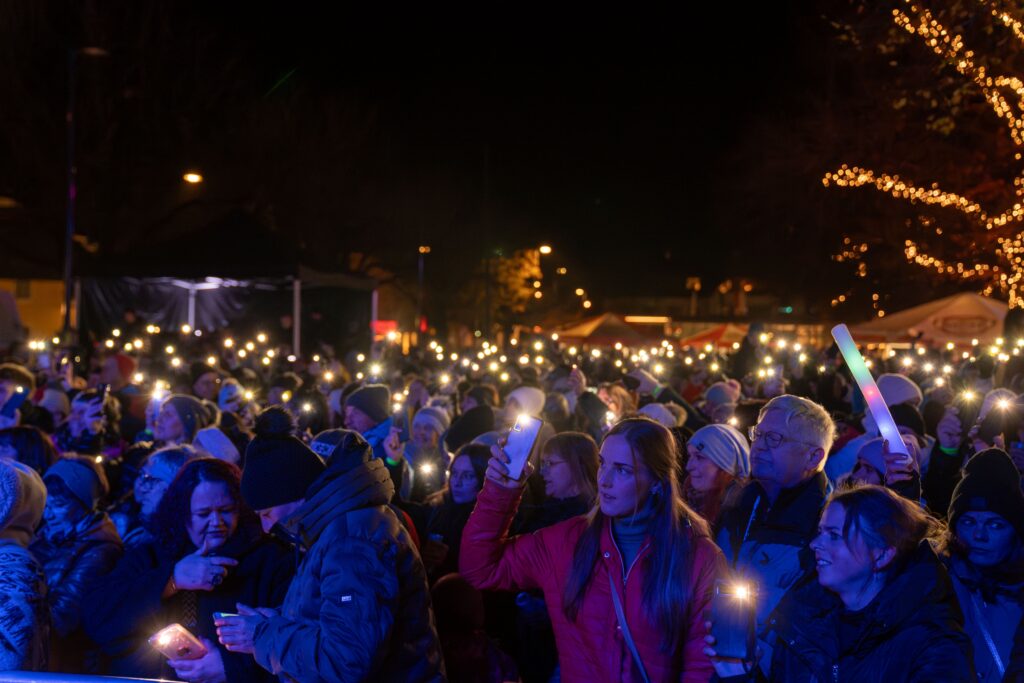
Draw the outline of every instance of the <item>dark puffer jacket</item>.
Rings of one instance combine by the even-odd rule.
[[[758,586],[759,598],[756,617],[759,634],[758,645],[761,651],[760,667],[767,670],[771,660],[771,643],[762,637],[768,617],[785,594],[804,577],[813,571],[814,557],[808,545],[817,532],[817,523],[826,498],[828,482],[824,474],[819,472],[807,481],[781,492],[773,504],[769,502],[766,491],[758,481],[752,481],[742,488],[736,506],[721,511],[717,541],[733,570]]]
[[[856,613],[847,612],[838,597],[812,578],[785,597],[769,620],[769,625],[776,638],[769,681],[791,683],[836,683],[857,681],[973,683],[975,679],[971,658],[971,643],[962,628],[963,619],[949,576],[928,544],[924,541],[904,569],[892,579],[866,608]],[[845,648],[840,642],[839,632],[844,633]]]
[[[430,571],[431,581],[450,573],[458,572],[458,561],[462,532],[474,507],[474,502],[459,504],[453,501],[450,491],[446,491],[442,494],[433,496],[422,504],[406,504],[401,507],[412,520],[416,531],[421,539],[425,539],[440,536],[440,541],[449,547],[444,560]]]
[[[383,460],[370,460],[368,452],[364,461],[353,466],[343,458],[332,459],[327,469],[307,492],[306,503],[280,525],[306,553],[278,615],[259,622],[255,634],[255,659],[261,666],[287,680],[309,683],[352,681],[389,681],[414,682],[443,680],[442,654],[430,606],[430,598],[424,568],[407,532],[387,504],[395,489]]]
[[[1024,583],[1019,564],[1007,562],[1000,566],[985,570],[972,564],[960,552],[956,552],[943,558],[965,618],[965,631],[973,643],[975,669],[980,682],[1003,681],[1024,681],[1024,675],[1018,670],[1024,655],[1024,645],[1021,641],[1022,614],[1024,614]],[[1000,675],[1000,668],[1007,669],[1007,675]]]
[[[122,542],[110,518],[104,513],[95,513],[83,518],[67,536],[56,539],[41,538],[29,548],[43,566],[49,588],[48,603],[51,619],[51,642],[50,665],[53,671],[74,671],[83,669],[85,653],[89,645],[80,630],[83,598],[93,583],[111,571],[122,556]]]

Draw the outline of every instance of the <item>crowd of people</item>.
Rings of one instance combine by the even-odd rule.
[[[884,440],[834,345],[806,345],[756,326],[734,347],[681,348],[669,340],[643,347],[578,347],[540,333],[452,351],[437,341],[404,350],[388,340],[342,355],[323,345],[301,354],[261,333],[238,341],[228,333],[119,329],[87,348],[64,350],[39,342],[11,350],[0,368],[0,670],[61,671],[211,683],[261,681],[764,681],[1024,681],[1024,395],[1024,342],[865,349],[865,356],[904,441],[898,448]],[[522,475],[513,477],[505,440],[524,414],[544,420]],[[722,606],[750,614],[742,653],[720,642]],[[166,654],[152,636],[176,623],[193,635],[197,645]]]

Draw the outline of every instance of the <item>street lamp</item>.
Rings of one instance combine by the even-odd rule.
[[[185,173],[182,177],[184,181],[190,184],[198,184],[204,181],[204,177],[199,173],[194,171],[190,171]]]
[[[76,227],[77,183],[77,166],[75,156],[75,114],[77,63],[79,55],[86,57],[97,57],[110,56],[106,50],[96,47],[83,47],[68,49],[68,81],[66,114],[65,118],[67,166],[66,171],[66,210],[64,270],[63,274],[64,286],[64,315],[62,335],[66,343],[70,344],[72,284],[73,274],[73,246]]]
[[[415,325],[417,330],[424,332],[427,330],[421,328],[422,315],[423,311],[425,271],[425,255],[431,253],[431,247],[427,245],[419,245],[418,250],[418,289],[417,308]]]
[[[552,247],[546,244],[540,246],[539,249],[540,254],[545,255],[550,255],[552,252]]]

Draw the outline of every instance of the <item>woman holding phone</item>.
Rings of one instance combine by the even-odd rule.
[[[283,599],[295,570],[295,557],[286,545],[262,534],[256,517],[245,505],[241,495],[239,469],[232,464],[210,457],[192,460],[181,469],[160,501],[153,527],[155,539],[129,551],[110,575],[97,584],[88,596],[82,613],[85,630],[111,659],[110,674],[135,677],[175,677],[193,683],[226,683],[275,680],[248,656],[232,653],[217,644],[213,612],[234,613],[238,603],[275,608]],[[199,659],[166,660],[146,642],[149,637],[172,623],[179,623],[201,640],[207,652]]]
[[[684,503],[679,491],[679,465],[671,431],[648,418],[627,418],[614,426],[601,443],[598,474],[598,505],[589,513],[527,535],[509,537],[506,532],[517,510],[530,467],[525,468],[518,480],[508,478],[508,457],[500,446],[493,447],[484,487],[463,534],[459,570],[472,585],[483,590],[541,590],[549,607],[558,649],[562,677],[567,680],[614,681],[707,681],[713,669],[703,650],[703,617],[723,556],[710,539],[706,523]]]
[[[810,544],[817,571],[816,578],[794,588],[780,602],[769,621],[773,646],[770,668],[765,677],[770,682],[857,681],[975,683],[970,657],[971,646],[962,628],[963,621],[949,577],[929,543],[939,526],[919,505],[881,486],[867,485],[833,494],[824,508],[818,528],[819,533]],[[717,658],[714,636],[708,635],[706,653],[714,659],[719,681],[750,681],[747,664]]]

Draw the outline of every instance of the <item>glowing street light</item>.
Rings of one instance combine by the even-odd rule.
[[[185,173],[182,177],[184,181],[190,184],[198,184],[203,182],[204,178],[200,173],[194,171],[190,171]]]
[[[550,255],[552,252],[552,247],[546,244],[540,246],[539,249],[540,254],[545,255]]]

